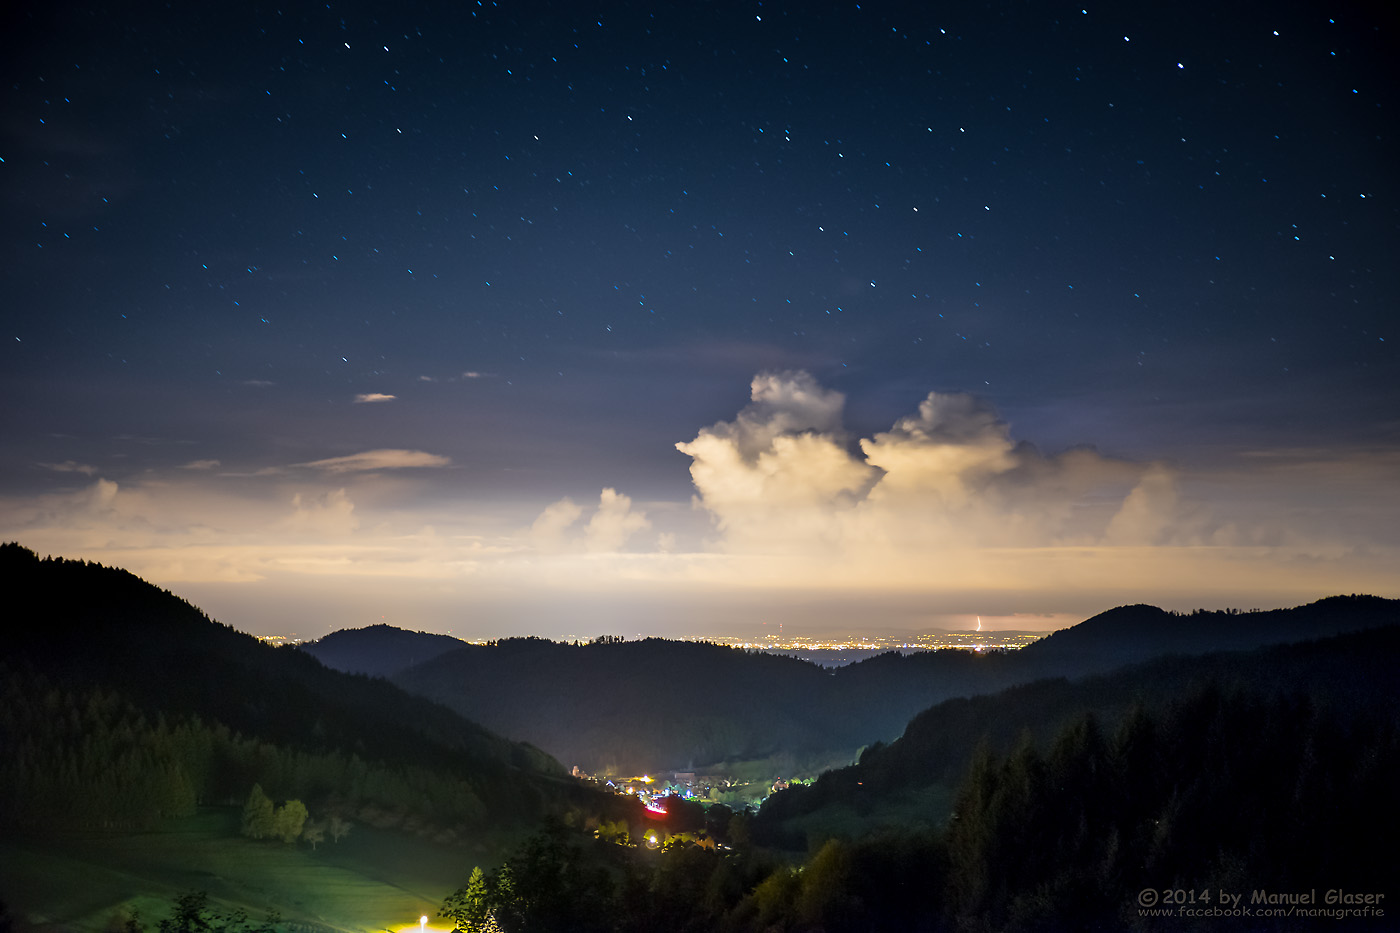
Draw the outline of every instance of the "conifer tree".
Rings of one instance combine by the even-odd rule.
[[[275,831],[275,815],[272,801],[267,797],[260,784],[254,784],[243,811],[241,825],[242,834],[254,839],[262,839],[273,835]]]
[[[454,922],[454,933],[483,933],[494,927],[493,915],[495,892],[495,886],[478,866],[474,868],[466,885],[449,896],[441,908],[440,915]]]

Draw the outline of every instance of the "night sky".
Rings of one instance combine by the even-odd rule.
[[[1251,608],[1296,604],[1343,591],[1400,596],[1400,270],[1395,22],[1376,9],[1338,4],[913,5],[851,3],[623,5],[610,3],[15,5],[4,14],[0,189],[4,234],[0,534],[41,552],[126,566],[244,631],[312,634],[380,621],[468,636],[727,633],[960,627],[977,615],[1000,627],[1058,627],[1119,603]]]

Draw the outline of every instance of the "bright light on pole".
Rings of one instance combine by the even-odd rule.
[[[426,915],[422,915],[424,916],[420,916],[420,933],[424,933],[427,920],[428,919]]]

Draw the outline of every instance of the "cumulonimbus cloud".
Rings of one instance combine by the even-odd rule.
[[[713,514],[720,529],[732,538],[818,540],[829,539],[842,521],[842,515],[878,477],[878,471],[849,454],[841,426],[844,395],[822,388],[811,375],[801,371],[757,374],[751,382],[751,401],[732,422],[721,422],[701,430],[693,441],[677,443],[676,448],[692,458],[691,475],[701,504]]]
[[[870,557],[893,549],[906,556],[968,546],[1037,547],[1068,544],[1165,543],[1177,532],[1179,505],[1172,474],[1164,466],[1116,460],[1082,447],[1048,457],[1028,443],[1017,443],[991,404],[970,394],[930,392],[913,414],[852,447],[842,426],[843,395],[823,388],[805,371],[758,374],[751,383],[751,403],[733,420],[702,429],[694,440],[675,445],[692,459],[691,472],[699,505],[711,513],[729,549],[761,548],[794,552],[825,546]]]
[[[322,470],[334,473],[365,472],[388,469],[445,467],[451,464],[450,458],[418,450],[396,449],[377,449],[355,454],[295,464],[295,466]]]

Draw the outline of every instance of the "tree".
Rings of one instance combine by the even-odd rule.
[[[851,891],[854,858],[850,846],[838,840],[833,839],[827,841],[807,863],[800,876],[801,888],[796,898],[795,911],[801,923],[814,929],[833,930],[869,929],[870,925],[864,918],[860,900]]]
[[[254,784],[244,808],[241,823],[241,834],[254,839],[264,839],[275,834],[275,816],[273,803],[266,795],[260,784]]]
[[[330,817],[328,829],[332,837],[333,841],[338,843],[342,838],[350,832],[352,824],[347,820],[337,815],[333,815]]]
[[[628,845],[630,841],[630,828],[627,822],[623,819],[612,821],[604,819],[600,821],[598,828],[595,832],[595,837],[602,841],[622,845]]]
[[[615,910],[612,884],[607,872],[588,863],[583,852],[572,844],[562,823],[549,823],[543,830],[527,840],[490,876],[474,871],[467,885],[450,895],[439,912],[452,919],[461,933],[502,930],[506,933],[553,933],[560,930],[587,933],[608,929]]]
[[[734,847],[741,849],[746,849],[752,844],[751,823],[749,812],[745,810],[733,812],[727,827],[727,836]]]
[[[315,851],[317,844],[324,840],[326,832],[326,828],[324,823],[320,821],[308,820],[305,825],[302,831],[302,837],[312,845],[313,851]]]
[[[454,933],[486,933],[497,928],[493,919],[495,892],[494,879],[488,879],[479,866],[474,868],[466,885],[449,896],[440,910],[440,915],[454,922]]]
[[[285,843],[293,843],[302,833],[303,827],[308,817],[308,812],[304,804],[299,800],[292,799],[276,810],[272,835],[274,835]]]
[[[191,891],[177,897],[174,903],[171,917],[160,921],[158,925],[159,933],[276,933],[281,918],[274,910],[268,913],[262,923],[255,925],[241,908],[230,914],[220,914],[209,906],[209,897],[206,891]],[[140,933],[143,929],[137,917],[133,914],[123,928],[123,933]]]
[[[171,917],[160,921],[158,926],[160,933],[211,933],[214,929],[213,918],[208,911],[208,893],[203,891],[192,891],[177,897]],[[255,785],[255,791],[261,793],[261,788]]]

